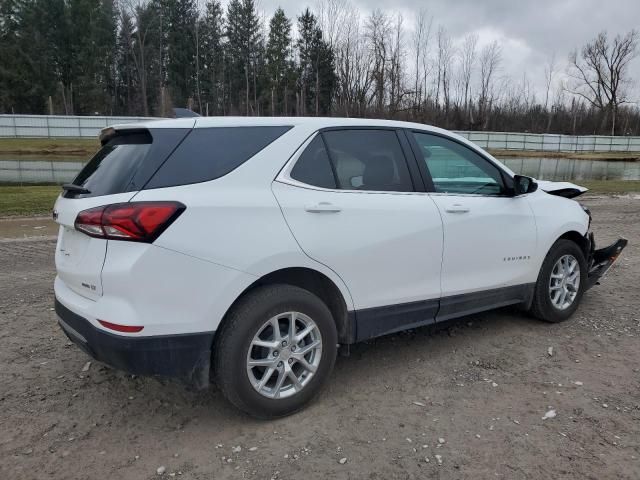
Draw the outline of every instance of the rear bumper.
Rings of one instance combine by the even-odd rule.
[[[628,242],[626,239],[622,238],[618,240],[614,243],[602,249],[595,250],[595,243],[592,232],[589,237],[590,251],[589,260],[589,268],[587,282],[587,289],[599,283],[600,278],[605,274],[617,259],[622,251],[626,246]]]
[[[56,299],[55,308],[62,329],[70,340],[95,359],[118,369],[134,374],[176,377],[200,388],[205,387],[209,382],[210,361],[214,332],[138,337],[122,336],[103,331],[95,327],[86,319],[70,310]]]

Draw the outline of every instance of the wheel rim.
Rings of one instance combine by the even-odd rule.
[[[246,367],[249,379],[254,389],[260,394],[269,398],[284,398],[298,393],[308,385],[318,368],[322,354],[322,340],[318,325],[308,316],[299,312],[285,312],[269,319],[258,330],[251,343],[247,354]]]
[[[550,299],[554,307],[560,310],[564,310],[570,307],[574,302],[579,290],[580,282],[580,267],[576,258],[571,255],[563,255],[556,262],[552,270],[549,283],[549,293]]]

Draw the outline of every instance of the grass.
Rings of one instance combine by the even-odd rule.
[[[54,202],[61,190],[59,186],[0,186],[0,217],[7,216],[32,216],[44,214],[49,215],[52,210]]]
[[[525,150],[527,151],[514,150],[486,149],[487,151],[497,158],[558,158],[584,160],[633,161],[640,160],[640,152],[562,152]]]
[[[60,159],[60,160],[72,158],[83,159],[87,159],[96,152],[100,145],[98,139],[72,138],[51,139],[47,138],[2,138],[0,141],[0,157],[9,158],[18,156],[22,159]]]
[[[640,180],[630,180],[626,181],[610,180],[604,180],[580,181],[576,180],[571,182],[585,187],[589,189],[590,193],[608,194],[615,193],[621,193],[640,192]]]
[[[0,217],[11,216],[32,216],[46,214],[50,214],[56,198],[61,190],[59,186],[0,186]],[[602,194],[640,192],[640,180],[635,181],[577,181],[576,183],[589,188],[589,193]]]

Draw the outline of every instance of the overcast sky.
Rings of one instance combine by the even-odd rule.
[[[434,32],[438,25],[443,25],[456,42],[470,32],[477,32],[480,46],[495,39],[502,45],[502,74],[511,76],[514,80],[522,78],[524,71],[532,86],[539,94],[543,92],[545,66],[555,52],[559,70],[564,70],[568,53],[591,39],[600,31],[606,30],[613,36],[618,33],[625,33],[633,28],[640,29],[640,0],[539,0],[533,1],[511,0],[350,0],[365,15],[376,7],[388,12],[401,12],[407,29],[405,41],[409,46],[413,20],[420,9],[425,8],[433,18]],[[268,16],[280,5],[290,17],[296,17],[307,5],[313,9],[317,5],[316,0],[257,0],[260,9]],[[640,59],[636,59],[632,65],[633,76],[640,81]]]

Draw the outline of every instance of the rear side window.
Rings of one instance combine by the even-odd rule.
[[[105,144],[91,159],[74,179],[73,183],[90,191],[90,194],[83,196],[95,196],[126,192],[131,180],[144,161],[150,149],[152,142],[152,138],[149,132],[142,132],[116,136]],[[77,196],[68,190],[64,195],[70,197]]]
[[[291,178],[309,185],[332,189],[336,189],[336,183],[329,159],[321,136],[317,135],[310,143],[299,158],[290,173]]]
[[[198,128],[193,130],[178,147],[146,185],[144,189],[166,187],[196,183],[212,180],[223,176],[240,166],[290,129],[290,126],[268,126],[264,127],[232,127]]]
[[[335,171],[338,188],[351,190],[410,192],[414,190],[407,164],[403,151],[395,131],[389,130],[365,129],[348,129],[346,130],[332,130],[323,133]]]

